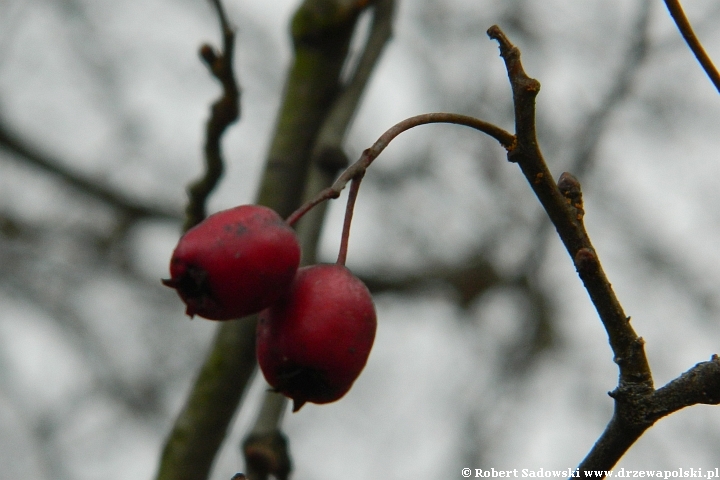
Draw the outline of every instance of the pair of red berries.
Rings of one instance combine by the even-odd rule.
[[[185,313],[215,320],[229,320],[260,312],[256,343],[258,363],[268,383],[277,391],[293,399],[295,412],[306,402],[322,404],[336,401],[347,393],[365,365],[373,343],[376,329],[376,313],[367,287],[342,264],[323,264],[300,268],[300,246],[294,230],[273,210],[259,205],[243,205],[211,215],[204,221],[186,232],[179,242],[172,256],[170,267],[171,279],[163,280],[164,284],[175,289],[187,307]]]

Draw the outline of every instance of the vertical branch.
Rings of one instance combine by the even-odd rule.
[[[391,37],[396,0],[376,0],[369,3],[357,1],[358,8],[372,8],[372,23],[368,37],[355,71],[345,85],[341,85],[332,105],[324,117],[312,146],[309,162],[309,172],[303,196],[305,201],[331,185],[339,171],[347,165],[347,156],[343,148],[343,143],[368,81],[386,45]],[[266,480],[271,473],[281,479],[289,473],[290,463],[288,446],[280,429],[283,414],[287,408],[287,399],[278,393],[267,392],[253,427],[243,441],[242,449],[250,480]],[[303,264],[315,264],[317,246],[321,233],[325,210],[324,205],[319,205],[311,211],[297,227],[303,250]]]
[[[218,330],[214,339],[213,347],[203,364],[192,390],[167,439],[161,457],[156,480],[202,480],[208,478],[213,461],[225,437],[230,421],[234,414],[243,392],[255,369],[255,317],[241,320],[225,322]]]
[[[233,415],[243,390],[242,386],[247,384],[255,368],[254,347],[254,321],[230,322],[218,330],[215,339],[217,349],[210,352],[197,378],[194,390],[176,421],[166,440],[161,457],[157,476],[157,480],[197,480],[207,478],[214,457],[225,436],[229,421]],[[223,40],[222,53],[206,44],[201,47],[199,54],[213,76],[221,82],[223,89],[222,96],[211,106],[211,115],[206,124],[206,136],[204,149],[206,168],[204,176],[187,188],[189,198],[184,227],[185,232],[206,217],[206,200],[219,181],[224,169],[221,148],[221,138],[227,127],[239,118],[239,103],[240,91],[237,85],[232,64],[235,35],[228,22],[220,0],[212,0],[221,28]]]
[[[341,89],[340,73],[349,49],[350,40],[358,15],[367,2],[358,0],[305,0],[293,16],[291,30],[295,53],[295,58],[285,86],[284,97],[269,150],[263,179],[258,196],[258,203],[272,207],[283,217],[289,215],[301,201],[310,166],[311,151],[324,120]]]
[[[279,426],[286,410],[287,402],[285,396],[269,390],[263,399],[263,403],[251,432],[245,437],[242,443],[242,451],[249,480],[267,479],[270,474],[278,480],[286,480],[291,472],[292,463],[290,457],[287,438],[280,430]]]
[[[205,43],[200,50],[200,55],[212,75],[221,82],[223,89],[221,97],[212,104],[210,117],[206,124],[204,153],[205,157],[205,172],[203,176],[187,188],[189,200],[186,210],[185,231],[202,221],[206,216],[206,200],[216,186],[224,171],[224,165],[221,148],[221,138],[227,127],[239,118],[240,110],[239,102],[240,98],[240,91],[237,85],[232,63],[233,58],[235,35],[227,20],[222,4],[219,0],[212,0],[218,16],[223,38],[223,48],[221,53],[211,46]]]
[[[392,28],[396,3],[395,0],[376,0],[369,5],[372,11],[372,21],[368,38],[353,74],[346,83],[326,118],[314,144],[311,156],[311,170],[303,201],[307,201],[318,192],[330,186],[339,172],[349,164],[348,157],[342,146],[368,82],[387,44],[392,36]],[[312,238],[319,238],[327,206],[321,203],[306,215],[305,221],[298,223],[298,234],[313,244]],[[304,248],[305,262],[311,264],[316,262],[316,247]]]
[[[357,0],[305,0],[292,19],[292,36],[295,49],[295,57],[288,73],[283,99],[268,155],[257,203],[268,206],[285,216],[297,207],[306,184],[311,149],[323,120],[340,90],[340,73],[348,51],[350,38],[360,11],[368,2]],[[208,477],[211,466],[256,365],[255,354],[255,316],[245,319],[223,323],[219,328],[207,357],[168,439],[163,453],[157,480],[200,480]],[[205,61],[220,70],[219,55],[204,47],[201,52]],[[221,101],[217,113],[232,111],[230,105]],[[228,25],[221,14],[221,25]]]

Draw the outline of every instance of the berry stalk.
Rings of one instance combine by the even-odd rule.
[[[353,178],[350,188],[347,202],[340,247],[337,261],[336,263],[344,266],[346,262],[347,253],[351,223],[355,204],[359,190],[360,184],[365,173],[364,171],[363,171]]]
[[[435,123],[446,123],[466,126],[482,132],[494,138],[508,151],[514,148],[516,141],[516,137],[502,128],[474,117],[458,114],[442,113],[427,113],[408,118],[398,123],[382,134],[374,144],[363,152],[358,160],[347,168],[338,178],[332,186],[321,191],[318,195],[301,206],[285,220],[291,227],[309,211],[319,204],[327,200],[337,198],[348,183],[359,175],[363,175],[369,166],[389,144],[398,135],[417,126]]]

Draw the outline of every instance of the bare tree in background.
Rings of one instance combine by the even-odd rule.
[[[614,140],[628,148],[646,136],[650,143],[684,145],[699,141],[688,131],[699,119],[716,119],[718,98],[684,86],[703,74],[676,32],[652,30],[671,18],[651,1],[614,5],[624,23],[597,8],[597,30],[552,28],[567,8],[562,2],[414,2],[401,8],[394,1],[305,1],[295,8],[290,29],[294,48],[256,199],[243,193],[243,200],[272,206],[284,216],[326,187],[385,130],[406,116],[379,118],[372,101],[364,117],[361,100],[373,92],[372,77],[388,80],[382,73],[392,55],[391,29],[422,83],[417,86],[424,103],[410,112],[453,111],[502,125],[519,142],[507,145],[508,159],[518,163],[541,201],[547,215],[540,208],[515,166],[502,159],[506,152],[478,133],[459,132],[460,127],[420,127],[395,141],[367,173],[353,240],[350,265],[371,288],[379,304],[381,326],[386,312],[426,304],[450,339],[465,338],[457,356],[470,366],[453,365],[468,387],[446,397],[435,373],[403,335],[413,331],[428,334],[412,313],[393,326],[398,358],[376,346],[377,360],[389,360],[375,371],[372,363],[355,389],[340,403],[355,409],[356,421],[338,421],[342,434],[365,439],[364,424],[375,425],[376,439],[366,444],[401,435],[401,419],[367,406],[387,394],[392,378],[408,396],[418,395],[400,408],[411,418],[427,396],[454,401],[450,445],[434,445],[442,458],[439,472],[459,476],[461,468],[514,468],[521,457],[508,453],[522,428],[512,425],[518,411],[549,406],[533,396],[533,384],[553,370],[554,360],[572,366],[565,398],[593,388],[588,417],[562,459],[576,465],[602,431],[614,399],[615,415],[581,469],[607,470],[656,419],[692,403],[718,403],[718,359],[700,363],[717,350],[717,290],[712,249],[703,247],[715,232],[711,227],[683,243],[659,233],[657,223],[670,221],[673,209],[707,209],[701,220],[690,224],[717,224],[713,183],[703,184],[717,170],[703,162],[687,167],[694,175],[677,172],[677,161],[658,159],[656,180],[622,168],[639,157],[613,163],[608,158],[619,154]],[[254,375],[254,319],[233,321],[217,326],[203,321],[188,323],[177,320],[181,308],[173,295],[162,290],[153,267],[166,261],[183,219],[187,228],[217,206],[205,204],[211,191],[229,206],[238,203],[238,184],[250,190],[255,178],[231,132],[256,124],[253,88],[282,87],[262,66],[273,62],[273,40],[248,18],[251,11],[233,3],[186,2],[163,10],[183,18],[202,12],[207,32],[215,32],[219,47],[201,46],[201,58],[222,87],[200,140],[200,122],[212,93],[199,67],[189,78],[181,71],[189,90],[203,91],[185,116],[173,126],[198,132],[197,146],[203,142],[207,169],[190,190],[189,207],[183,216],[182,186],[193,177],[201,147],[189,153],[162,142],[148,155],[146,137],[155,133],[170,139],[183,135],[153,130],[154,110],[169,106],[141,94],[105,17],[124,13],[79,0],[0,5],[0,38],[9,53],[0,57],[0,72],[32,71],[33,62],[65,72],[49,60],[54,52],[19,51],[26,31],[13,25],[39,25],[93,83],[80,89],[89,103],[94,95],[111,100],[104,105],[79,108],[70,97],[56,110],[37,102],[25,92],[37,91],[45,103],[54,86],[20,86],[22,74],[2,82],[0,100],[0,295],[7,308],[0,318],[1,430],[12,433],[3,443],[4,478],[146,478],[156,468],[159,442],[165,442],[156,478],[227,478],[241,469],[251,478],[285,477],[292,471],[287,447],[294,449],[297,475],[318,476],[300,453],[309,434],[301,416],[317,422],[332,415],[332,407],[283,418],[287,406],[281,396],[251,388]],[[577,336],[577,325],[594,321],[557,239],[559,233],[606,326],[613,352],[598,349],[602,363],[614,359],[621,371],[612,400],[603,393],[616,387],[594,371],[586,345],[603,346],[602,332],[583,330],[588,338]],[[643,302],[632,299],[633,326],[646,338],[649,359],[625,318],[597,260],[603,260],[621,300],[632,283],[670,290],[665,300],[634,292],[652,306],[647,316],[667,309],[660,336],[635,313]],[[334,240],[337,221],[324,203],[298,225],[307,264],[323,260],[322,230]],[[83,112],[88,118],[75,121],[96,136],[110,138],[103,130],[92,131],[93,117],[103,120],[117,136],[102,148],[60,121],[63,112]],[[148,55],[148,65],[168,67],[174,56],[149,50],[138,31],[136,56]],[[698,36],[713,39],[717,8],[692,21]],[[398,477],[413,476],[388,452],[383,465],[343,465],[349,472],[395,465]],[[666,356],[655,362],[653,342],[683,351],[681,362]],[[536,115],[534,97],[524,99],[523,85],[543,84]],[[690,447],[696,457],[717,463],[717,453],[707,446]],[[569,75],[568,92],[555,93],[551,74]],[[655,466],[662,455],[635,457],[633,465]],[[400,94],[400,82],[390,87],[384,109]],[[666,435],[682,460],[678,430]],[[501,26],[492,33],[504,58],[497,58],[497,44],[485,37],[488,25]],[[27,359],[59,359],[51,370]],[[518,73],[517,46],[531,78]],[[616,266],[631,259],[632,267],[620,275]],[[438,349],[445,337],[437,336],[426,344]],[[244,431],[235,431],[232,421],[239,415]],[[535,148],[536,135],[550,171]],[[696,438],[710,438],[718,434],[700,430]],[[239,126],[225,130],[242,110]],[[622,238],[622,255],[611,251]],[[696,197],[681,195],[687,184]],[[648,364],[660,385],[655,391]],[[349,130],[356,115],[358,135]],[[120,25],[132,25],[133,11]],[[158,237],[169,241],[150,249]],[[664,449],[661,438],[647,441]],[[241,164],[241,180],[231,170]]]

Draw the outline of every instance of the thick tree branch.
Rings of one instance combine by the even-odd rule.
[[[340,73],[348,51],[350,39],[360,11],[367,6],[365,1],[335,0],[306,0],[298,9],[292,21],[292,36],[295,49],[295,58],[288,74],[283,100],[269,152],[257,203],[267,206],[285,215],[297,207],[306,184],[311,148],[323,121],[340,90]],[[214,458],[255,366],[255,317],[226,323],[220,326],[209,354],[189,395],[186,405],[176,422],[165,449],[158,479],[169,480],[197,480],[207,478]]]
[[[254,316],[244,319],[225,323],[218,330],[211,350],[202,366],[194,387],[167,440],[160,461],[160,468],[156,479],[161,480],[199,480],[208,478],[213,460],[223,440],[241,397],[255,369],[255,340],[256,320]]]
[[[207,357],[196,380],[195,386],[166,441],[160,461],[157,480],[194,480],[207,478],[214,458],[225,436],[230,420],[233,416],[244,390],[255,369],[254,343],[255,329],[255,317],[222,325],[216,334],[214,348]],[[202,45],[200,55],[214,77],[220,81],[223,87],[222,96],[212,105],[210,117],[206,125],[205,159],[206,169],[204,176],[188,188],[189,199],[184,227],[185,232],[204,219],[206,215],[206,200],[219,181],[224,169],[221,148],[221,138],[227,127],[238,119],[240,90],[237,86],[232,65],[235,35],[228,21],[220,0],[212,0],[220,25],[223,41],[223,49],[221,54],[209,45]]]
[[[311,152],[308,178],[305,188],[304,198],[309,198],[332,184],[340,170],[347,166],[347,156],[343,148],[344,140],[365,88],[385,46],[391,37],[395,4],[395,0],[377,0],[369,4],[373,16],[369,35],[357,65],[350,79],[340,88],[332,105],[323,119]],[[282,418],[287,406],[287,399],[282,395],[269,391],[265,395],[254,426],[243,441],[242,448],[250,480],[264,480],[271,474],[278,478],[287,477],[290,469],[290,460],[288,444],[280,430]],[[324,221],[325,211],[323,204],[311,212],[297,228],[303,249],[303,264],[315,264],[317,247]],[[356,2],[360,8],[365,2]]]
[[[318,133],[341,88],[340,74],[348,52],[350,39],[359,14],[367,5],[367,1],[355,0],[305,0],[293,17],[291,28],[295,52],[294,64],[289,73],[274,135],[270,147],[264,176],[258,198],[259,203],[273,206],[283,218],[290,214],[301,201],[308,174],[312,149],[317,139]]]
[[[356,67],[351,77],[345,84],[323,122],[312,150],[310,171],[303,202],[313,197],[320,191],[330,186],[336,178],[338,173],[349,165],[348,157],[343,147],[345,139],[366,86],[385,47],[391,38],[395,7],[395,0],[376,0],[370,4],[372,11],[372,22],[368,38]],[[322,204],[315,208],[304,217],[304,221],[298,223],[297,228],[300,238],[311,243],[319,237],[325,215],[326,205]],[[316,248],[306,248],[304,252],[304,262],[311,264],[316,263]]]

